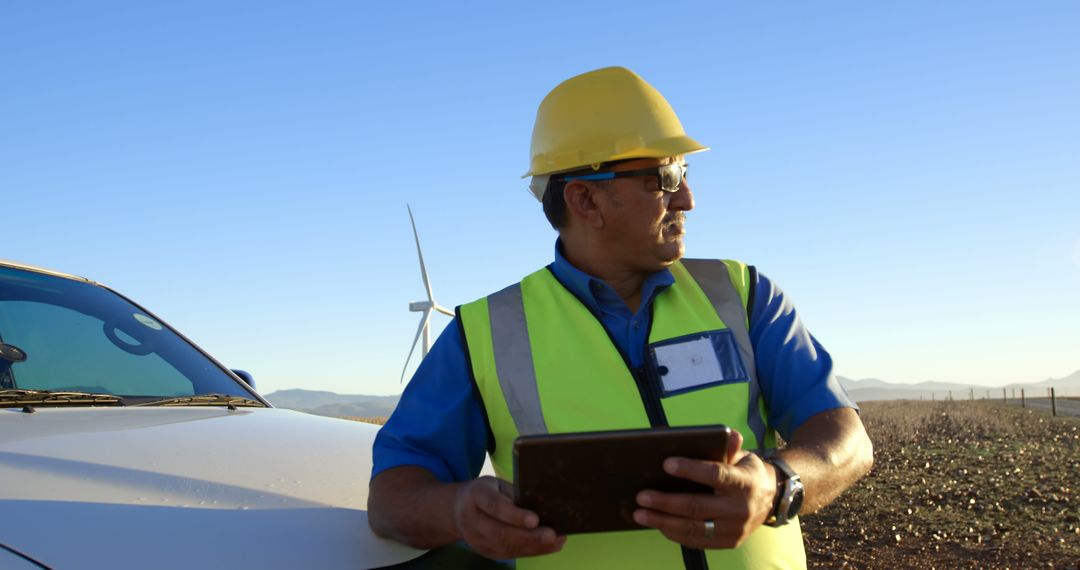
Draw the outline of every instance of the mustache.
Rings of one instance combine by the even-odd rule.
[[[682,212],[678,212],[669,215],[664,218],[662,222],[662,227],[666,228],[677,225],[684,225],[686,222],[686,215]]]

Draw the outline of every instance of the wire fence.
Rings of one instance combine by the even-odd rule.
[[[997,401],[1026,408],[1039,409],[1048,409],[1053,416],[1061,415],[1076,416],[1080,415],[1080,388],[1068,387],[1061,389],[1054,387],[1036,387],[1032,388],[994,388],[958,390],[930,391],[928,398],[921,394],[919,399],[926,399],[944,401],[971,400]]]

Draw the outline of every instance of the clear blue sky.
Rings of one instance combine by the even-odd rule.
[[[7,2],[0,6],[0,192],[3,234],[0,256],[92,277],[146,305],[228,365],[253,371],[264,393],[285,388],[326,389],[344,393],[397,393],[399,374],[419,319],[406,306],[423,295],[405,204],[414,209],[438,300],[451,307],[496,290],[550,261],[555,236],[519,176],[527,169],[529,137],[536,106],[549,89],[569,76],[611,64],[635,69],[667,96],[690,134],[713,149],[691,158],[697,209],[689,215],[688,255],[738,258],[756,265],[791,295],[810,329],[834,355],[840,375],[903,382],[934,380],[994,384],[1062,377],[1080,366],[1080,2],[708,2],[677,4],[610,2],[129,2]]]

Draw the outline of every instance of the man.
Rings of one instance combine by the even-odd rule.
[[[822,508],[867,472],[872,464],[871,446],[855,408],[835,379],[829,354],[806,331],[781,291],[752,267],[730,260],[682,260],[685,213],[695,205],[686,174],[685,155],[708,149],[687,136],[672,108],[658,91],[628,69],[606,68],[568,79],[541,102],[532,138],[531,187],[558,235],[554,263],[504,290],[462,307],[420,366],[376,442],[369,509],[374,532],[417,547],[433,548],[464,540],[477,552],[496,559],[516,558],[519,568],[777,568],[806,567],[797,514]],[[648,530],[559,536],[532,512],[515,507],[511,498],[512,442],[517,435],[723,423],[739,432],[729,444],[725,462],[670,458],[662,466],[671,474],[711,486],[713,494],[669,494],[643,489],[633,519]],[[664,347],[675,345],[697,361],[716,363],[707,372],[668,373]],[[499,477],[478,477],[486,448]],[[789,443],[777,453],[774,429]]]

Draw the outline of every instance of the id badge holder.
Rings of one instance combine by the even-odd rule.
[[[725,329],[676,338],[654,344],[649,347],[650,363],[660,380],[662,397],[693,391],[717,385],[750,381],[732,332]]]

